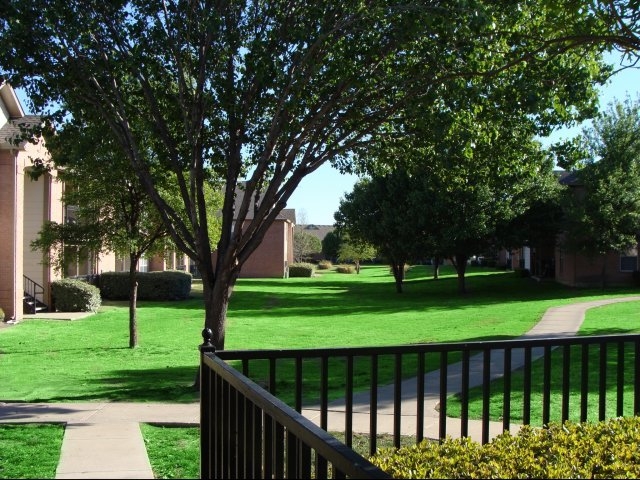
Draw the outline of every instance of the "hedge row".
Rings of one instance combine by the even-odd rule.
[[[597,423],[551,423],[548,428],[540,429],[524,426],[515,436],[506,432],[487,444],[481,445],[468,439],[447,439],[441,443],[426,440],[417,445],[395,449],[383,449],[371,459],[373,463],[384,470],[395,478],[640,478],[640,417],[614,419]]]
[[[138,300],[182,300],[188,298],[191,290],[192,274],[181,271],[159,271],[157,272],[137,272],[136,277],[138,284],[137,296]],[[128,272],[105,272],[100,275],[98,282],[100,291],[102,298],[112,300],[128,300],[130,288]]]

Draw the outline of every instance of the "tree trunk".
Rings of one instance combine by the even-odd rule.
[[[433,279],[435,280],[439,279],[439,274],[440,262],[441,260],[439,256],[436,256],[434,259],[433,272]]]
[[[129,347],[133,348],[137,347],[138,343],[137,318],[137,293],[138,283],[136,279],[136,274],[138,259],[134,254],[130,254],[129,285]]]
[[[360,263],[357,259],[355,262],[355,267],[357,275],[358,274],[360,273]]]
[[[468,255],[463,253],[459,253],[455,255],[455,266],[457,274],[458,290],[459,294],[467,294],[466,285],[466,281],[465,277],[466,269],[467,265]]]
[[[202,275],[203,293],[205,309],[205,314],[204,329],[210,329],[212,334],[211,342],[216,350],[224,350],[225,342],[225,336],[226,318],[229,301],[236,279],[229,268],[222,268],[222,265],[218,272],[217,276],[211,276],[206,268],[200,269]],[[200,367],[198,367],[193,386],[195,390],[199,391],[200,387]]]
[[[603,254],[602,257],[601,281],[601,289],[604,290],[606,286],[606,265],[607,259],[606,254]]]
[[[404,268],[404,262],[400,263],[392,262],[392,269],[395,281],[396,291],[398,293],[403,293]]]

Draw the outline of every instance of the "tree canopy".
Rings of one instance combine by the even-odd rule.
[[[615,18],[572,1],[520,3],[517,9],[507,2],[479,1],[371,1],[311,2],[300,0],[251,1],[123,0],[117,2],[66,0],[10,0],[4,4],[0,30],[5,47],[0,54],[1,75],[24,89],[39,109],[51,114],[52,121],[84,120],[96,112],[109,128],[108,134],[118,144],[160,214],[177,246],[196,262],[203,279],[207,328],[213,329],[215,346],[223,348],[228,300],[240,270],[302,179],[327,162],[349,169],[352,151],[365,147],[381,125],[400,114],[406,105],[434,98],[436,90],[454,79],[488,78],[516,65],[542,65],[581,44],[593,45],[609,34],[609,42],[633,41]],[[220,237],[215,245],[209,234],[205,188],[210,181],[225,184]],[[180,207],[167,198],[152,174],[155,168],[162,169],[177,187]],[[236,186],[246,180],[244,201],[234,210]],[[217,262],[211,262],[211,250],[217,249]],[[582,41],[588,32],[592,41]]]

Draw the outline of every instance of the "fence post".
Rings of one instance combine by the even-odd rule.
[[[215,348],[211,341],[213,337],[213,332],[209,327],[202,330],[203,343],[199,346],[200,354],[200,370],[199,374],[200,392],[200,448],[201,452],[200,459],[200,478],[207,479],[214,478],[211,455],[212,451],[211,440],[214,434],[212,425],[213,411],[213,396],[211,390],[211,371],[205,364],[203,359],[206,353],[215,353]]]

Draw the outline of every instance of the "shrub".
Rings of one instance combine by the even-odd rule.
[[[66,312],[96,312],[101,304],[100,292],[98,288],[83,281],[79,280],[66,278],[52,282],[51,287],[52,294],[56,310]]]
[[[310,263],[294,263],[289,266],[289,277],[311,277],[315,270],[315,265]]]
[[[507,432],[497,437],[490,443],[481,445],[468,439],[447,439],[441,443],[426,440],[417,445],[395,449],[382,449],[370,460],[395,478],[638,478],[640,474],[640,452],[636,449],[640,439],[640,417],[614,419],[597,423],[550,423],[548,428],[540,429],[525,426],[514,436]]]
[[[336,272],[341,273],[350,274],[354,273],[355,269],[353,266],[349,265],[340,265],[335,268]]]
[[[328,260],[322,260],[318,262],[318,264],[317,268],[320,270],[327,270],[331,268],[332,266],[332,262]]]
[[[156,272],[137,272],[136,279],[138,283],[137,300],[183,300],[189,298],[191,287],[192,276],[190,273],[181,271],[160,271]],[[99,285],[101,294],[103,298],[111,300],[124,300],[129,299],[129,272],[108,272],[100,274]]]

